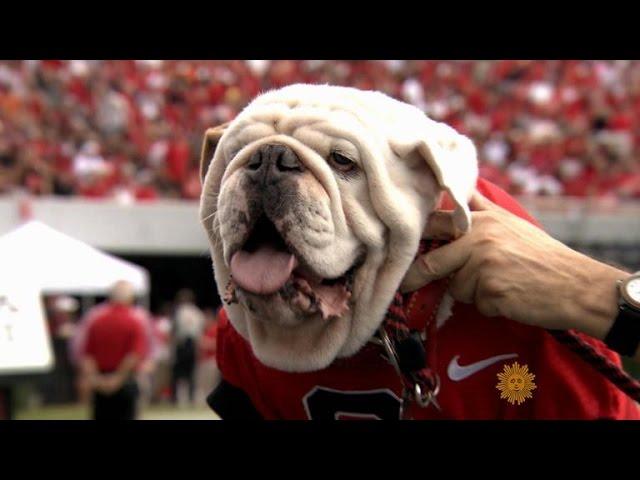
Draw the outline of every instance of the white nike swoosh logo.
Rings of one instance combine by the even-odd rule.
[[[462,366],[458,364],[459,355],[453,357],[447,368],[447,374],[452,381],[460,381],[500,361],[517,357],[517,353],[512,353],[510,354],[506,354],[494,356],[468,365]]]

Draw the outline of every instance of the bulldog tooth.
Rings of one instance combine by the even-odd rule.
[[[236,286],[232,279],[230,279],[226,286],[224,295],[223,300],[228,306],[234,303],[238,303],[236,292]]]
[[[292,298],[292,303],[305,313],[309,313],[312,306],[310,298],[304,295],[298,291],[296,296]]]

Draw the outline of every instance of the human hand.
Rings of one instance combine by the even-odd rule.
[[[627,277],[628,273],[597,261],[571,249],[528,222],[503,209],[476,192],[470,202],[473,217],[471,231],[448,244],[419,257],[411,267],[402,285],[403,291],[412,291],[436,279],[452,275],[449,292],[455,300],[465,303],[474,303],[481,313],[488,316],[501,316],[527,324],[548,328],[563,329],[575,328],[600,339],[605,337],[617,313],[617,299],[616,280]],[[453,222],[448,212],[434,212],[425,231],[425,238],[445,238],[453,236]]]

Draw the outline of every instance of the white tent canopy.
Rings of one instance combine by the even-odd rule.
[[[116,281],[125,280],[131,283],[138,295],[147,295],[149,290],[149,273],[143,268],[103,252],[85,243],[64,234],[38,221],[31,221],[0,237],[0,276],[5,279],[12,278],[37,285],[45,293],[64,293],[82,295],[105,295]]]

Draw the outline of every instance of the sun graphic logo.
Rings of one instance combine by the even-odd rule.
[[[499,381],[496,387],[501,393],[499,398],[505,399],[513,405],[517,404],[520,405],[528,398],[532,398],[532,391],[537,388],[534,382],[535,375],[529,371],[527,365],[519,365],[517,361],[510,365],[505,365],[503,372],[497,374]]]

